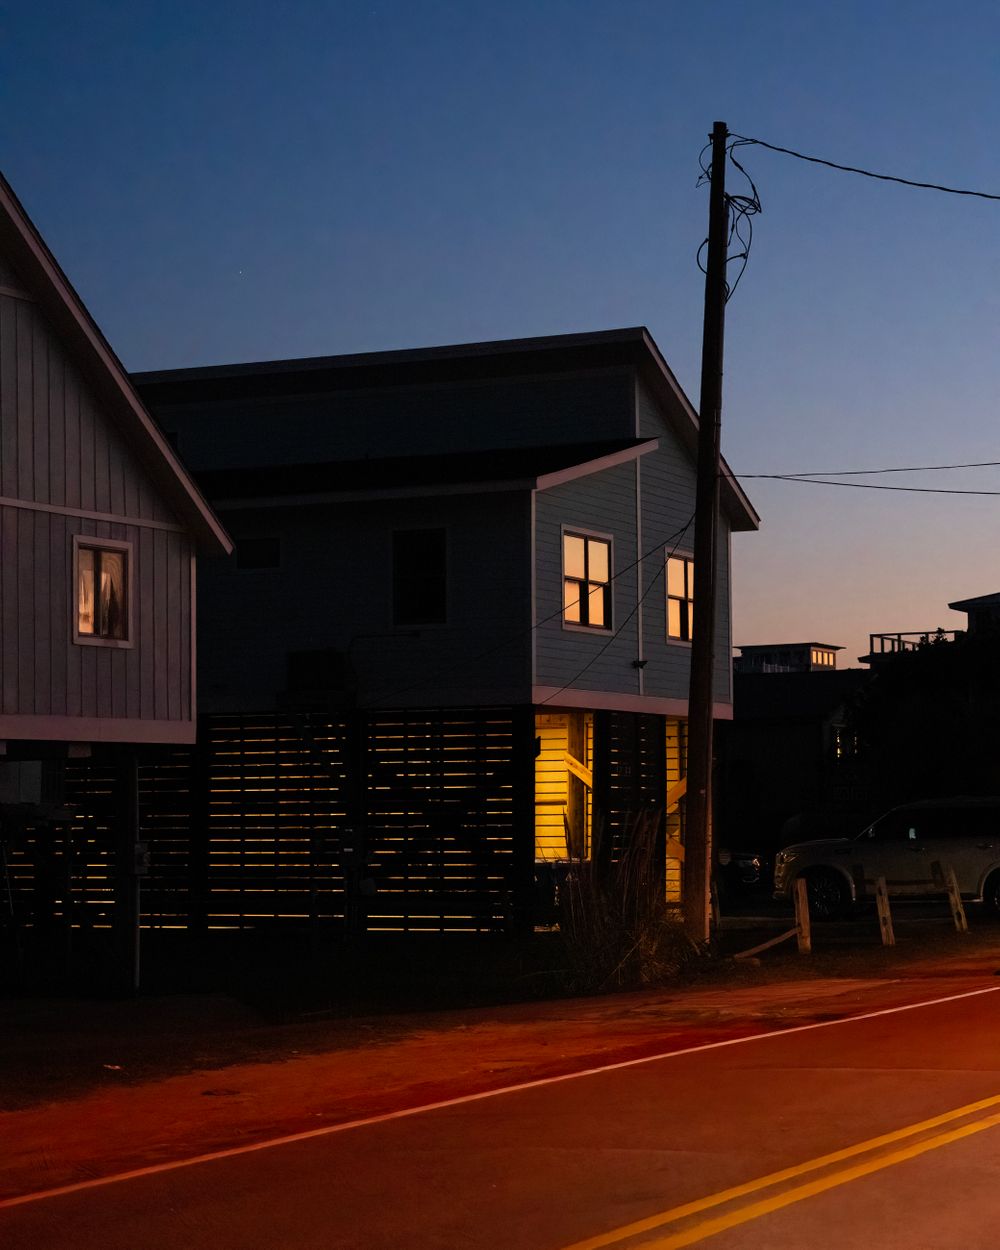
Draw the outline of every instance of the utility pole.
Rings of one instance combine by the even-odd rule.
[[[694,555],[694,609],[690,675],[684,883],[684,916],[686,933],[695,943],[706,943],[710,936],[710,891],[712,860],[712,784],[717,535],[720,487],[720,446],[726,278],[729,217],[725,193],[727,125],[717,120],[712,131],[709,230],[707,251],[697,470]]]

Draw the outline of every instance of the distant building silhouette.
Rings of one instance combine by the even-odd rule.
[[[734,659],[734,672],[747,673],[826,672],[836,668],[836,653],[844,649],[840,646],[812,641],[799,643],[765,644],[739,647],[740,655]]]

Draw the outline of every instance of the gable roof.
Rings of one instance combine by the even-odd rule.
[[[251,502],[255,505],[303,499],[334,502],[418,494],[544,489],[633,460],[657,448],[657,439],[637,439],[523,448],[351,460],[246,469],[209,470],[196,475],[207,496],[220,506]]]
[[[0,174],[0,251],[9,261],[81,371],[136,458],[179,517],[208,549],[228,554],[232,549],[231,539],[141,401],[127,373],[5,179]]]
[[[427,348],[232,364],[134,374],[133,379],[150,406],[310,394],[317,392],[478,380],[489,377],[585,371],[624,365],[635,368],[659,402],[682,445],[696,462],[698,415],[664,359],[648,330],[642,326],[595,332],[461,344]],[[734,475],[723,460],[720,500],[734,530],[757,530],[760,519]]]

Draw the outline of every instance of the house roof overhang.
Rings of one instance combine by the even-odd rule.
[[[543,490],[630,462],[656,449],[658,439],[639,440],[611,440],[603,442],[419,456],[393,457],[282,466],[206,471],[198,475],[198,481],[216,507],[226,511],[291,505],[363,502],[390,498]]]
[[[948,607],[953,610],[968,612],[973,609],[994,607],[1000,609],[1000,592],[988,594],[949,603]]]
[[[0,251],[7,257],[57,335],[68,350],[142,466],[180,519],[209,550],[228,554],[233,548],[228,534],[139,397],[127,373],[6,180],[0,174]]]
[[[645,326],[586,333],[492,341],[417,349],[234,364],[140,373],[133,379],[150,406],[320,393],[328,391],[482,379],[488,377],[575,372],[618,366],[633,367],[661,404],[681,442],[694,460],[697,456],[698,416]],[[727,464],[722,461],[721,504],[733,530],[748,531],[757,529],[761,520]]]

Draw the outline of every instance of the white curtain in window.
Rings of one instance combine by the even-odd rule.
[[[102,550],[100,564],[100,595],[99,599],[100,619],[100,627],[99,632],[102,637],[125,638],[125,572],[124,553]]]

